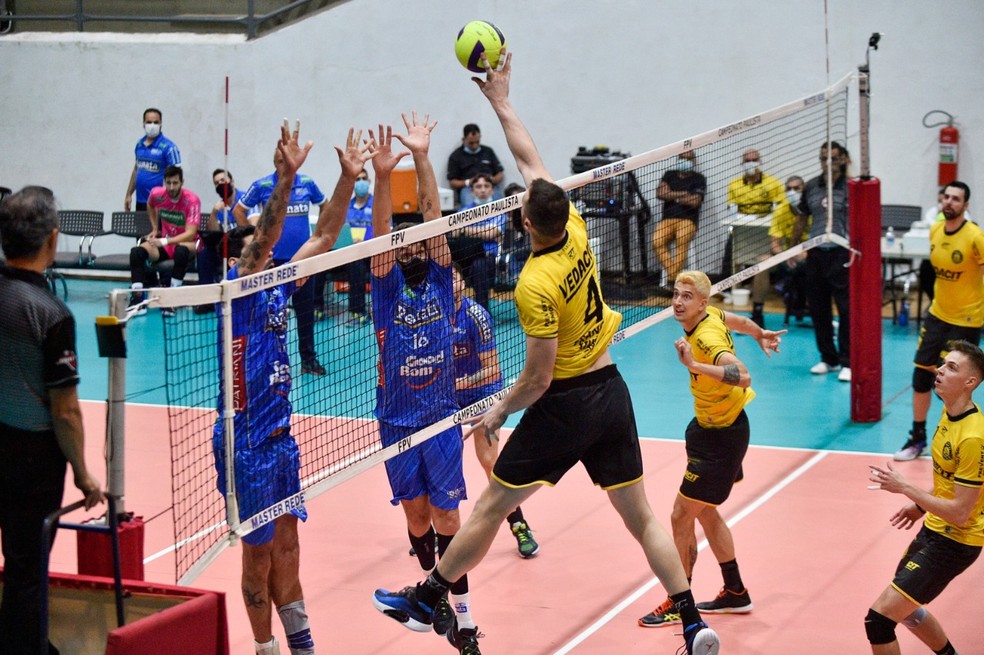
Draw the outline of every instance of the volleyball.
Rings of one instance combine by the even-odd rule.
[[[490,66],[494,68],[498,65],[500,52],[506,45],[506,39],[502,32],[492,23],[484,21],[470,21],[458,33],[455,45],[456,56],[461,64],[470,71],[477,73],[485,72],[480,57],[484,51]]]

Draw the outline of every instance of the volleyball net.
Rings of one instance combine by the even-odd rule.
[[[171,456],[176,580],[189,585],[228,545],[341,483],[484,411],[494,397],[457,410],[389,447],[381,447],[376,417],[379,347],[371,319],[349,312],[350,294],[360,294],[373,311],[362,276],[372,256],[423,239],[445,235],[470,287],[485,283],[491,288],[488,304],[505,387],[515,381],[525,362],[525,341],[512,300],[512,290],[529,250],[523,235],[513,229],[514,212],[520,211],[521,195],[512,195],[383,237],[341,247],[328,253],[221,284],[149,290],[149,306],[176,309],[175,315],[164,319],[164,352]],[[823,242],[847,243],[830,232],[830,216],[823,235],[771,252],[770,225],[791,209],[782,185],[793,175],[808,180],[821,174],[820,147],[829,141],[846,142],[851,75],[828,88],[765,112],[638,155],[621,158],[603,150],[581,151],[572,160],[574,174],[559,181],[586,220],[606,302],[624,316],[615,343],[672,316],[667,288],[672,286],[650,244],[667,208],[665,189],[682,174],[699,174],[704,179],[696,233],[685,256],[685,268],[704,270],[715,283],[713,292],[725,292]],[[298,321],[305,311],[285,312],[289,362],[277,362],[270,383],[289,390],[292,415],[290,431],[299,446],[301,488],[252,513],[238,510],[251,504],[229,483],[226,497],[217,492],[217,473],[213,455],[214,433],[229,447],[260,442],[269,435],[234,435],[229,410],[239,402],[234,380],[251,378],[241,367],[255,365],[231,336],[230,305],[237,300],[303,279],[316,291],[311,322]],[[729,186],[743,177],[742,159],[749,149],[759,153],[759,172],[778,180],[781,189],[759,189],[775,195],[729,197]],[[492,248],[462,237],[462,229],[494,218],[502,229]],[[310,333],[323,372],[304,366],[299,355],[298,333]],[[685,171],[681,155],[693,152],[694,171]],[[219,312],[202,313],[193,309],[215,304]],[[124,302],[126,291],[116,291],[113,302]],[[418,361],[409,364],[426,367],[434,362]],[[219,406],[220,389],[228,401]]]

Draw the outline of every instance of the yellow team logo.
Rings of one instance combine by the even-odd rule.
[[[905,568],[910,571],[914,571],[921,567],[915,562],[910,560],[906,563]]]
[[[943,446],[942,451],[942,458],[947,461],[952,461],[953,457],[952,446],[951,442],[947,441]]]

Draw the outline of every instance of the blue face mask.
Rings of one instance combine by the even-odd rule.
[[[463,146],[464,151],[467,153],[472,155],[477,154],[480,152],[481,147],[477,148],[470,148],[467,146]]]
[[[369,181],[364,179],[360,179],[355,182],[354,188],[354,192],[356,196],[361,198],[367,196],[369,192]]]
[[[694,164],[691,160],[687,159],[679,159],[676,164],[676,170],[683,172],[692,172],[694,169]]]

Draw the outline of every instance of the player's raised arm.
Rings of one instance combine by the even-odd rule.
[[[253,240],[246,246],[238,263],[239,274],[245,275],[257,272],[265,268],[275,245],[280,238],[285,218],[295,174],[305,160],[313,144],[310,140],[303,146],[298,145],[299,121],[297,121],[293,134],[289,132],[286,118],[281,128],[281,135],[277,148],[281,156],[277,160],[276,165],[278,178],[277,183],[258,221]]]
[[[335,147],[341,168],[341,173],[330,200],[322,205],[316,225],[312,234],[295,254],[291,261],[299,260],[329,251],[334,246],[343,225],[356,178],[363,169],[366,161],[373,157],[368,144],[360,146],[363,131],[350,128],[347,138],[345,150]]]
[[[418,199],[424,220],[430,221],[441,217],[438,188],[433,166],[429,158],[430,135],[438,122],[429,123],[429,113],[420,120],[416,112],[412,112],[410,119],[404,112],[402,116],[407,131],[407,135],[393,135],[409,149],[413,157],[418,181]],[[427,240],[426,244],[431,258],[441,265],[447,267],[451,265],[451,257],[445,236],[441,235]]]
[[[491,69],[483,52],[482,59],[487,71],[486,81],[476,77],[472,78],[477,84],[490,103],[500,121],[510,149],[527,186],[535,179],[553,180],[543,161],[529,132],[516,113],[509,98],[509,88],[511,73],[511,55],[504,48],[500,54],[500,62],[504,62],[500,70]]]
[[[392,126],[379,124],[375,135],[371,129],[369,147],[373,155],[372,163],[375,176],[373,211],[373,232],[375,236],[389,235],[392,230],[392,206],[391,175],[396,166],[409,152],[405,151],[394,153],[392,149]],[[377,277],[385,277],[395,264],[395,251],[391,249],[372,257],[371,266],[372,274]]]

